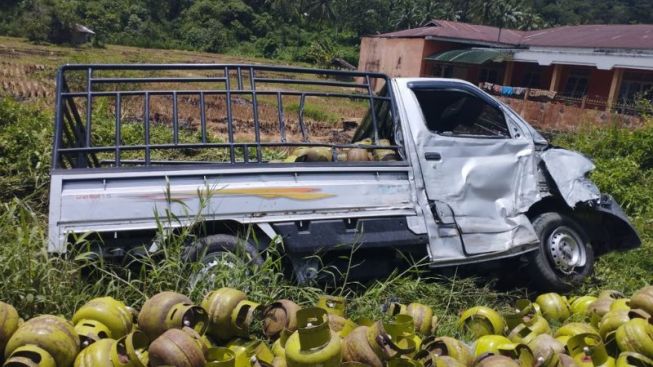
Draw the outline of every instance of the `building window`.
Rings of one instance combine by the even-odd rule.
[[[626,72],[623,77],[620,89],[619,98],[619,103],[630,103],[638,99],[643,98],[649,100],[653,100],[653,73],[648,73]]]
[[[590,70],[582,69],[572,69],[569,74],[563,92],[565,96],[576,98],[580,98],[584,97],[587,93],[588,87],[589,82]]]

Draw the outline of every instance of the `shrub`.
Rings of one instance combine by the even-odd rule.
[[[612,193],[623,206],[627,213],[632,216],[643,216],[653,214],[653,149],[653,119],[648,118],[641,128],[629,129],[612,126],[601,128],[586,126],[576,133],[569,133],[557,136],[554,143],[582,152],[593,159],[597,167],[591,176],[601,190]]]
[[[8,98],[0,99],[0,201],[5,202],[16,196],[24,198],[28,197],[33,199],[36,206],[42,208],[46,207],[52,139],[52,121],[51,117],[35,108],[30,108]]]

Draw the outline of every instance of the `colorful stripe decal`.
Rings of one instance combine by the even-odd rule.
[[[317,200],[336,196],[334,195],[321,192],[321,189],[310,187],[265,187],[263,188],[227,188],[209,189],[209,196],[213,195],[238,196],[254,196],[266,199],[276,199],[283,198],[295,200]],[[170,193],[170,200],[175,201],[181,201],[195,198],[205,193],[207,190],[195,191],[186,190],[188,191],[174,191]],[[168,200],[168,195],[165,193],[159,193],[155,194],[142,194],[136,195],[138,199],[147,200],[154,200],[159,201]]]

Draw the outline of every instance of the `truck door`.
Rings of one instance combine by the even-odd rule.
[[[436,205],[446,205],[452,213],[463,243],[465,254],[470,255],[509,250],[518,246],[532,246],[538,241],[532,226],[524,213],[537,198],[537,182],[534,146],[532,139],[505,115],[499,103],[473,86],[459,81],[408,80],[399,85],[425,183],[427,198]]]

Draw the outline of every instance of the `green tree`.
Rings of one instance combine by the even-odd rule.
[[[390,2],[391,20],[391,25],[393,29],[402,29],[419,27],[435,19],[449,19],[456,20],[457,17],[455,9],[449,1],[440,2],[427,0],[394,0]]]
[[[24,28],[25,36],[32,41],[39,42],[65,43],[70,41],[75,25],[78,20],[78,16],[76,10],[78,5],[75,1],[55,0],[31,0],[23,2],[24,12],[22,19],[22,23]]]
[[[522,0],[478,0],[473,5],[472,10],[475,16],[476,21],[482,24],[492,25],[502,28],[528,29],[536,27],[540,21],[531,8]]]
[[[121,31],[122,27],[121,17],[122,15],[121,6],[124,5],[124,1],[111,1],[103,0],[101,1],[89,1],[81,2],[78,11],[84,24],[92,29],[97,34],[93,38],[93,42],[95,46],[102,46],[105,42],[110,41],[110,36]]]
[[[296,23],[300,21],[303,16],[303,12],[302,12],[305,7],[304,0],[265,0],[262,9],[266,10],[273,14],[281,19],[285,19],[289,23]]]
[[[213,52],[221,52],[241,41],[250,41],[253,34],[248,25],[254,23],[257,17],[249,6],[240,0],[222,0],[218,1],[206,0],[198,0],[182,14],[182,32],[185,43],[193,48]]]
[[[329,22],[337,23],[337,16],[333,6],[333,0],[313,0],[304,5],[305,13],[312,19],[320,23]]]

